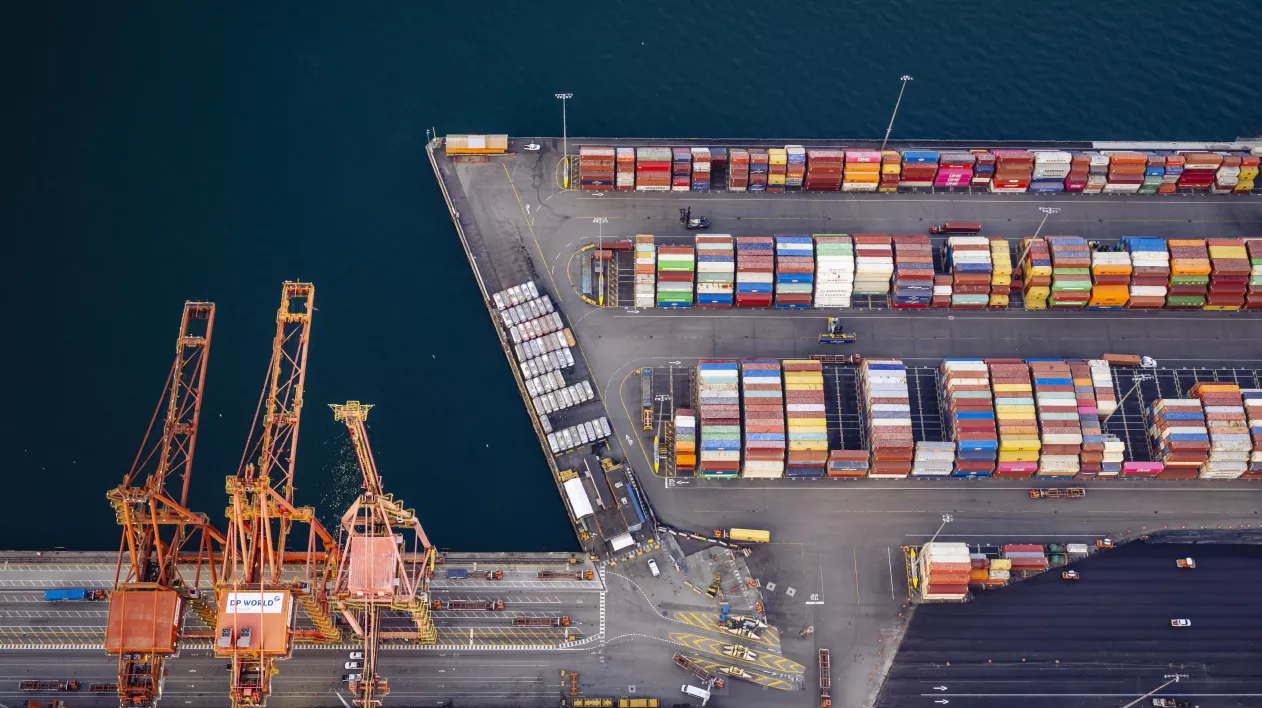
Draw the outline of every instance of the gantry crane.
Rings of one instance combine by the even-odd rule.
[[[110,598],[105,642],[106,652],[119,657],[117,690],[121,706],[153,706],[160,699],[165,659],[178,653],[184,601],[189,600],[202,618],[213,617],[213,611],[198,592],[204,566],[212,586],[215,580],[214,546],[222,548],[225,537],[210,524],[208,515],[188,510],[188,495],[215,311],[213,302],[185,302],[173,362],[162,394],[136,456],[121,485],[106,493],[122,531],[114,585]],[[160,415],[162,420],[162,436],[153,436]]]
[[[371,405],[349,401],[345,404],[331,404],[335,419],[345,423],[355,450],[362,477],[362,493],[341,518],[342,564],[338,571],[334,587],[334,598],[338,608],[364,645],[362,677],[350,687],[356,695],[354,705],[360,708],[377,708],[389,690],[387,679],[378,676],[376,665],[378,643],[381,638],[393,638],[433,644],[436,640],[436,632],[429,606],[429,578],[433,570],[436,554],[414,512],[385,492],[368,440],[365,422]],[[382,612],[387,609],[406,612],[414,626],[398,631],[382,631]]]
[[[219,612],[214,643],[215,656],[231,659],[231,702],[234,707],[263,706],[270,694],[274,663],[291,655],[293,640],[336,641],[341,635],[330,617],[327,590],[337,565],[338,548],[311,508],[294,505],[294,473],[315,287],[308,283],[284,282],[267,380],[237,474],[225,480],[231,505],[226,511],[229,522],[221,576],[215,588]],[[288,551],[295,524],[308,525],[305,550]],[[296,630],[295,603],[301,604],[316,628]]]

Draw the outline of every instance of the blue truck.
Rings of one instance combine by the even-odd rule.
[[[106,597],[106,591],[99,589],[57,589],[53,590],[45,590],[44,599],[50,602],[75,601],[83,601],[104,600]]]

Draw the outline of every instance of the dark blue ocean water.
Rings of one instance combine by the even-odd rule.
[[[1135,139],[1222,139],[1262,132],[1256,38],[1262,7],[1253,2],[833,2],[798,3],[680,2],[512,3],[341,2],[25,3],[8,8],[0,51],[7,107],[0,114],[3,234],[3,421],[0,454],[9,502],[0,522],[4,548],[113,548],[118,536],[103,494],[127,470],[168,368],[182,301],[208,298],[219,305],[194,476],[194,506],[222,519],[224,476],[235,472],[266,366],[280,281],[313,280],[317,303],[298,465],[299,500],[332,512],[354,494],[358,478],[326,403],[355,398],[378,404],[370,418],[375,449],[389,488],[417,508],[437,545],[467,549],[571,549],[574,541],[423,154],[425,130],[555,135],[561,131],[556,91],[568,91],[571,136],[880,137],[904,73],[913,75],[895,126],[895,137]]]

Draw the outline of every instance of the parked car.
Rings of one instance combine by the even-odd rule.
[[[344,663],[344,669],[349,670],[361,670],[363,666],[362,662],[356,661],[349,661]]]
[[[653,577],[657,577],[660,575],[660,571],[654,559],[649,559],[647,562]]]
[[[1191,623],[1189,619],[1171,619],[1171,627],[1190,627]]]
[[[361,660],[365,659],[363,651],[354,651],[349,654],[349,659],[354,660]]]

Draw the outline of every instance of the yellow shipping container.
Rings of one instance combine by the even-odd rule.
[[[1211,258],[1223,258],[1244,259],[1248,259],[1247,249],[1242,246],[1209,246],[1208,250]]]
[[[1008,287],[1011,285],[1011,277],[1010,273],[1001,274],[999,273],[992,273],[992,277],[990,283],[993,286]]]
[[[1225,305],[1204,305],[1201,309],[1208,311],[1237,311],[1242,309],[1242,307],[1234,305],[1229,306]]]
[[[1259,166],[1241,166],[1238,176],[1238,180],[1248,180],[1253,181],[1259,173]]]
[[[989,564],[990,570],[1011,570],[1012,564],[1010,559],[1002,558],[1000,559],[991,559]]]
[[[770,185],[785,185],[786,174],[781,174],[769,173],[767,176],[768,181],[766,182]]]
[[[1255,180],[1253,179],[1240,179],[1237,184],[1234,190],[1236,192],[1248,192],[1253,191]]]
[[[992,385],[992,388],[996,393],[1001,392],[1028,392],[1032,390],[1031,384],[999,384],[997,383]]]
[[[989,299],[989,307],[1004,308],[1009,307],[1009,296],[1000,294],[992,294]]]
[[[1001,444],[998,456],[998,462],[1035,462],[1039,460],[1039,449],[1038,445],[1030,446],[1025,446],[1022,448],[1011,448]]]

